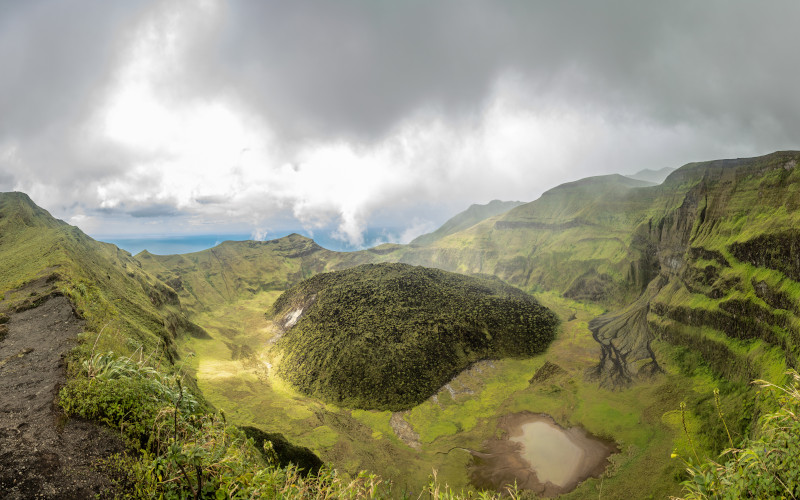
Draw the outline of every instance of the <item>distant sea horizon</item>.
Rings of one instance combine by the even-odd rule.
[[[168,255],[192,253],[212,248],[225,241],[248,241],[253,239],[252,234],[235,233],[233,234],[208,234],[164,236],[132,236],[92,235],[93,239],[113,244],[135,255],[144,250],[157,255]],[[397,242],[400,231],[393,228],[369,228],[365,235],[365,244],[361,246],[356,246],[334,237],[332,231],[314,231],[313,235],[306,230],[288,230],[268,234],[265,240],[274,240],[296,233],[312,239],[323,248],[334,251],[355,251],[376,246],[383,243],[392,242]]]

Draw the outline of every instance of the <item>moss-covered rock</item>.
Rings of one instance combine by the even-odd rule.
[[[268,315],[287,330],[278,344],[284,354],[279,373],[301,391],[344,406],[397,410],[414,406],[433,394],[452,377],[472,363],[481,359],[531,355],[543,351],[554,337],[557,323],[555,315],[528,295],[494,278],[465,276],[436,269],[400,264],[369,264],[342,271],[317,275],[287,290],[275,303]]]

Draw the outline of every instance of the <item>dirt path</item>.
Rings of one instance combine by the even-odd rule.
[[[37,308],[10,315],[7,334],[0,344],[0,498],[9,499],[56,498],[65,499],[80,499],[111,496],[112,483],[107,474],[96,467],[97,461],[123,449],[122,442],[110,431],[87,422],[71,420],[64,423],[55,402],[58,389],[65,381],[63,356],[74,344],[76,335],[82,331],[82,321],[76,317],[68,300],[60,295],[48,300]]]

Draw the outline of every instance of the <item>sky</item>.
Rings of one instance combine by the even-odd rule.
[[[382,228],[388,240],[404,242],[433,229],[472,203],[486,203],[494,199],[532,201],[550,187],[587,176],[680,166],[691,161],[753,156],[800,147],[800,58],[797,23],[800,2],[725,0],[628,1],[386,0],[174,0],[109,2],[98,0],[0,0],[0,191],[26,191],[38,205],[90,234],[124,237],[241,233],[260,240],[295,228],[321,232],[355,247],[375,242],[366,238],[368,228]]]

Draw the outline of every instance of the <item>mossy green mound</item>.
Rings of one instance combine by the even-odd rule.
[[[477,360],[532,355],[544,350],[555,336],[557,321],[556,316],[530,296],[494,278],[465,276],[436,269],[400,264],[368,264],[342,271],[317,275],[289,289],[277,300],[269,314],[287,330],[278,343],[284,354],[279,373],[301,391],[341,405],[360,408],[397,410],[411,407],[427,399],[459,372]]]

